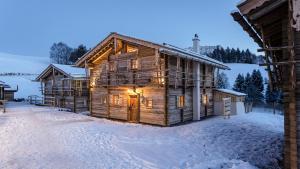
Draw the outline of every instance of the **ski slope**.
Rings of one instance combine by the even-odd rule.
[[[19,91],[15,94],[15,98],[26,98],[30,95],[41,95],[39,90],[40,84],[37,82],[32,82],[35,78],[41,71],[47,67],[50,62],[48,57],[42,57],[28,56],[16,55],[4,53],[0,53],[0,81],[3,81],[9,85],[14,89],[18,88],[19,86]],[[18,73],[29,74],[27,75],[16,75],[12,76],[4,75],[2,75],[6,73]]]

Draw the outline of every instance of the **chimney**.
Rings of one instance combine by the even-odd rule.
[[[199,47],[200,49],[200,40],[197,34],[195,34],[193,40],[192,38],[193,44],[193,52],[199,53],[200,51]]]

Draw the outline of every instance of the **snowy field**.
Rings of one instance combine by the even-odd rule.
[[[273,115],[269,113],[255,112],[244,115],[235,116],[228,120],[218,117],[211,118],[201,121],[180,126],[164,128],[146,125],[124,123],[102,119],[66,112],[58,112],[54,108],[36,107],[19,103],[10,103],[6,114],[0,113],[0,168],[18,169],[17,168],[27,169],[45,168],[54,169],[110,168],[114,169],[133,168],[190,169],[226,169],[279,168],[278,163],[282,159],[283,125],[283,117],[279,115]]]
[[[42,70],[46,68],[50,62],[49,58],[47,57],[24,56],[20,55],[16,55],[4,53],[0,53],[0,74],[11,73],[16,73],[31,74],[29,75],[10,76],[4,75],[0,75],[0,81],[3,81],[9,85],[14,89],[18,88],[19,86],[19,91],[15,94],[15,98],[25,98],[25,99],[30,95],[41,95],[40,89],[40,84],[39,82],[35,82],[31,81],[34,80],[38,74],[42,72]]]

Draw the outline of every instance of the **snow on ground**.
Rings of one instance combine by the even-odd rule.
[[[49,62],[49,58],[45,57],[25,56],[19,55],[15,55],[4,53],[0,53],[0,74],[9,73],[17,73],[30,74],[30,75],[8,76],[1,75],[0,77],[0,81],[3,81],[9,85],[15,90],[18,85],[19,89],[19,90],[16,94],[15,98],[26,98],[30,95],[41,95],[41,93],[39,89],[40,85],[38,82],[34,82],[31,80],[34,80],[39,73],[48,66]]]
[[[221,70],[220,73],[223,72],[227,75],[230,86],[230,88],[232,88],[238,75],[239,74],[243,74],[245,77],[247,73],[248,73],[252,74],[253,70],[260,70],[261,74],[264,80],[266,77],[268,80],[268,74],[264,67],[260,66],[256,64],[252,64],[234,63],[227,63],[229,64],[225,64],[232,70]]]
[[[221,117],[210,118],[202,121],[174,127],[165,128],[146,125],[124,123],[102,119],[66,112],[60,112],[53,108],[31,106],[20,103],[9,103],[6,114],[0,114],[0,168],[28,168],[32,169],[39,168],[108,168],[150,168],[175,169],[179,168],[200,169],[218,169],[268,168],[279,168],[278,161],[282,160],[283,124],[283,117],[275,114],[256,112],[244,115],[234,116],[227,121]]]

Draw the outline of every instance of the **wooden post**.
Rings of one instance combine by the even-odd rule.
[[[165,71],[164,78],[165,76],[165,83],[164,87],[165,89],[165,96],[164,94],[165,103],[164,108],[165,106],[165,126],[168,126],[169,125],[168,108],[168,104],[169,100],[168,102],[169,84],[169,77],[168,79],[169,72],[167,71]],[[169,70],[168,69],[169,65],[168,56],[167,57],[164,53],[164,58],[165,70]]]

